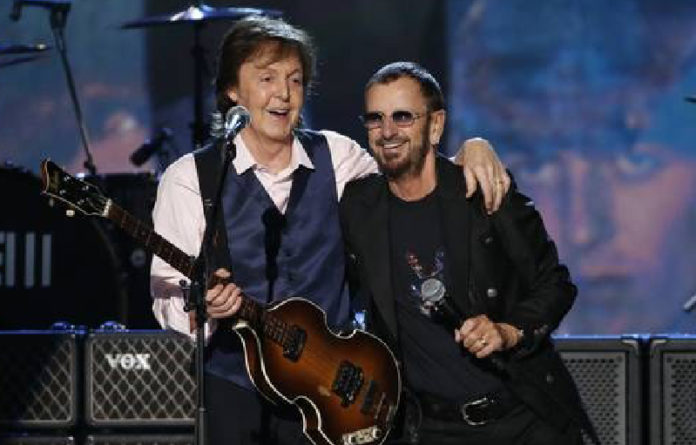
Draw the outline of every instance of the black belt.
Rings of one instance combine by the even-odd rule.
[[[450,421],[463,421],[473,426],[478,426],[487,424],[504,416],[514,408],[520,404],[519,400],[507,391],[503,391],[485,395],[479,398],[465,402],[452,401],[428,394],[418,394],[418,398],[421,408],[424,417],[441,420]]]

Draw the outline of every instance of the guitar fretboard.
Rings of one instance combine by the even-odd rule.
[[[150,251],[158,256],[188,278],[192,278],[194,267],[194,260],[168,241],[156,233],[149,225],[145,224],[117,205],[112,202],[106,216],[139,242]]]

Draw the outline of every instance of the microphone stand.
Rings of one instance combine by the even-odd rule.
[[[195,340],[196,344],[195,359],[197,396],[197,403],[195,425],[195,436],[197,445],[202,445],[206,444],[207,416],[207,410],[205,405],[204,382],[204,369],[205,325],[207,318],[205,295],[207,290],[207,269],[211,267],[212,241],[215,232],[217,217],[221,204],[222,193],[231,162],[236,157],[236,148],[231,136],[226,139],[222,139],[219,144],[222,151],[222,167],[218,174],[216,191],[212,205],[206,215],[206,225],[198,257],[195,262],[190,288],[190,294],[184,309],[188,311],[195,310],[196,332]]]
[[[77,94],[71,68],[67,56],[67,51],[64,34],[69,9],[69,5],[57,5],[51,7],[50,14],[50,23],[54,38],[55,43],[61,58],[62,63],[65,73],[72,102],[79,128],[83,148],[85,152],[86,158],[84,166],[92,176],[96,175],[96,167],[93,160],[90,149],[86,126]]]

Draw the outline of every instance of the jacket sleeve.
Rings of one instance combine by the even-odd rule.
[[[558,326],[573,304],[577,293],[576,286],[572,283],[567,267],[560,264],[555,244],[546,231],[540,214],[536,209],[532,200],[511,188],[498,212],[492,216],[492,222],[500,237],[503,248],[511,260],[522,284],[520,294],[516,295],[506,311],[505,321],[523,330],[523,338],[518,349],[522,356],[537,349]]]
[[[363,215],[361,211],[364,207],[362,201],[362,195],[367,185],[362,181],[352,181],[347,184],[339,205],[339,212],[340,222],[346,255],[346,273],[351,299],[351,309],[356,312],[363,312],[365,328],[389,343],[389,338],[384,336],[384,330],[380,328],[380,324],[375,321],[376,312],[373,307],[372,300],[365,273],[360,243],[356,241],[356,234],[359,230],[360,222]]]
[[[339,203],[339,217],[346,258],[345,257],[346,276],[351,302],[351,309],[353,313],[366,311],[366,300],[365,291],[360,284],[360,279],[357,256],[350,229],[351,223],[351,210],[353,198],[353,183],[348,183],[344,194]]]

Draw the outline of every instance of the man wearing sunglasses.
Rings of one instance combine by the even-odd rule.
[[[383,175],[373,175],[347,185],[339,207],[345,242],[367,296],[367,327],[385,340],[400,355],[405,383],[416,400],[421,414],[404,418],[423,418],[419,425],[405,425],[412,441],[424,444],[581,444],[583,428],[596,441],[596,436],[583,409],[575,385],[548,337],[573,304],[577,292],[566,267],[560,264],[553,241],[549,239],[540,216],[529,199],[512,189],[506,194],[498,212],[488,216],[478,193],[471,202],[464,199],[466,187],[456,166],[435,151],[445,126],[444,98],[437,82],[424,68],[410,62],[397,62],[379,69],[368,82],[365,91],[365,112],[361,117],[367,131],[369,144]]]

